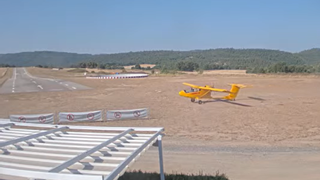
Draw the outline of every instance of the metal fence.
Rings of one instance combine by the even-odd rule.
[[[72,122],[89,121],[101,121],[102,119],[102,110],[97,111],[81,112],[60,112],[59,115],[59,122]]]
[[[36,123],[49,124],[53,124],[54,122],[54,114],[52,113],[48,114],[42,114],[24,115],[10,115],[10,121],[13,122],[31,123]]]
[[[149,117],[149,112],[148,108],[140,108],[142,109],[120,110],[106,110],[105,113],[106,117],[104,119],[103,114],[104,115],[103,110],[83,112],[60,112],[57,117],[58,119],[56,122],[54,118],[55,114],[54,113],[44,114],[40,114],[18,115],[10,115],[10,118],[9,118],[11,122],[27,123],[48,124],[55,124],[55,122],[61,123],[66,122],[71,122],[94,121],[99,121],[108,120],[124,120],[133,119],[131,120],[140,119],[145,119]]]
[[[123,110],[111,110],[106,112],[106,119],[109,120],[117,120],[134,119],[147,118],[149,113],[147,108],[144,108],[142,109]]]

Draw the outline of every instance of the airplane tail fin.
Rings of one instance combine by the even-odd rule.
[[[238,92],[239,92],[241,88],[243,88],[248,87],[242,84],[230,84],[231,86],[230,92],[231,92],[230,94],[224,97],[224,99],[231,100],[235,100],[236,96],[237,98]]]

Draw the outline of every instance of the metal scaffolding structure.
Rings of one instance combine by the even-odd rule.
[[[16,123],[10,123],[0,122],[0,176],[17,177],[21,177],[31,179],[72,180],[113,180],[118,179],[135,160],[153,144],[157,142],[159,153],[160,179],[164,180],[162,152],[162,136],[163,128],[117,127],[75,126]]]

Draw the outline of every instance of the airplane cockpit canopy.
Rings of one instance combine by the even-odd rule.
[[[197,92],[201,90],[199,89],[195,89],[191,88],[190,90],[184,90],[185,93]]]

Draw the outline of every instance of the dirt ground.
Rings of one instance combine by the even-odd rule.
[[[1,86],[6,80],[12,76],[12,69],[8,68],[0,68],[0,88]]]
[[[27,68],[31,74],[37,76],[58,78],[76,82],[94,88],[91,90],[67,92],[55,92],[12,94],[0,95],[0,118],[7,118],[11,114],[30,114],[47,113],[63,111],[69,111],[73,112],[106,109],[110,110],[123,109],[150,108],[150,119],[145,120],[90,123],[90,125],[119,126],[160,126],[165,128],[164,148],[172,149],[172,153],[165,152],[166,171],[191,172],[190,168],[197,172],[202,169],[210,171],[222,170],[233,179],[263,179],[258,177],[263,175],[265,179],[299,179],[295,175],[301,170],[310,173],[309,179],[319,178],[320,174],[313,174],[306,169],[314,168],[313,156],[319,157],[320,153],[316,151],[306,156],[300,154],[309,151],[309,148],[320,148],[320,92],[320,77],[314,76],[266,75],[262,76],[234,74],[205,74],[201,75],[151,76],[147,78],[136,79],[98,80],[86,79],[80,75],[64,71],[56,71],[48,69]],[[253,87],[241,89],[236,101],[231,103],[219,101],[213,101],[200,105],[178,95],[178,91],[189,88],[181,84],[185,82],[201,85],[213,85],[217,88],[230,88],[229,83],[239,83],[253,86]],[[251,155],[245,169],[241,169],[242,160],[248,157],[239,155],[240,158],[224,155],[230,146],[236,157],[239,148],[250,148],[242,151],[246,153],[259,153],[257,157]],[[209,162],[203,152],[210,153],[216,151],[211,147],[227,147],[224,151],[214,157],[225,157],[225,161],[213,161]],[[295,154],[289,149],[290,154],[282,155],[283,151],[264,157],[262,152],[273,152],[274,147],[285,148],[303,148]],[[173,158],[173,154],[181,151],[180,147],[193,147],[184,152],[186,156],[192,157],[198,166],[191,164],[187,165],[184,161],[181,154]],[[137,162],[137,168],[145,168],[152,171],[158,170],[156,166],[150,167],[146,164]],[[297,162],[305,156],[308,163],[298,165],[293,167],[292,163]],[[194,149],[205,147],[200,151],[194,153]],[[283,166],[288,165],[284,171],[278,169]],[[255,148],[263,148],[263,151],[256,152]],[[221,96],[225,94],[215,93],[214,96]],[[178,160],[173,163],[172,159]]]
[[[246,70],[207,70],[202,72],[204,73],[202,74],[207,75],[219,75],[217,74],[222,75],[246,75]],[[184,72],[182,73],[189,74],[200,74],[197,72]]]
[[[314,180],[318,180],[320,176],[319,166],[320,158],[319,153],[311,152],[275,152],[273,153],[263,152],[194,152],[190,151],[186,152],[182,151],[178,152],[164,151],[164,169],[166,173],[178,173],[182,172],[192,174],[197,174],[201,173],[206,174],[214,174],[218,171],[220,173],[225,173],[230,180],[299,180],[303,179]],[[159,167],[157,153],[156,149],[151,149],[142,155],[130,170],[141,170],[149,172],[156,171]]]
[[[0,78],[3,76],[7,69],[8,68],[0,68]]]
[[[0,116],[6,119],[10,114],[33,113],[43,113],[65,111],[83,111],[103,109],[119,109],[150,108],[150,120],[104,122],[103,125],[118,126],[159,126],[164,127],[168,137],[185,137],[210,141],[267,143],[269,144],[299,141],[304,144],[311,144],[320,140],[320,126],[319,115],[320,95],[319,91],[320,85],[320,78],[316,77],[262,76],[239,76],[233,75],[207,76],[183,75],[168,77],[152,77],[137,79],[100,80],[85,79],[84,77],[72,77],[69,72],[35,68],[27,69],[32,74],[37,76],[62,78],[94,88],[93,90],[66,92],[52,92],[0,95],[1,107]],[[189,88],[183,85],[182,82],[187,82],[202,85],[214,83],[215,87],[229,89],[228,83],[238,83],[252,85],[252,87],[241,89],[236,101],[232,103],[213,101],[200,105],[178,95],[178,91]],[[214,96],[220,96],[225,95],[219,93]]]

